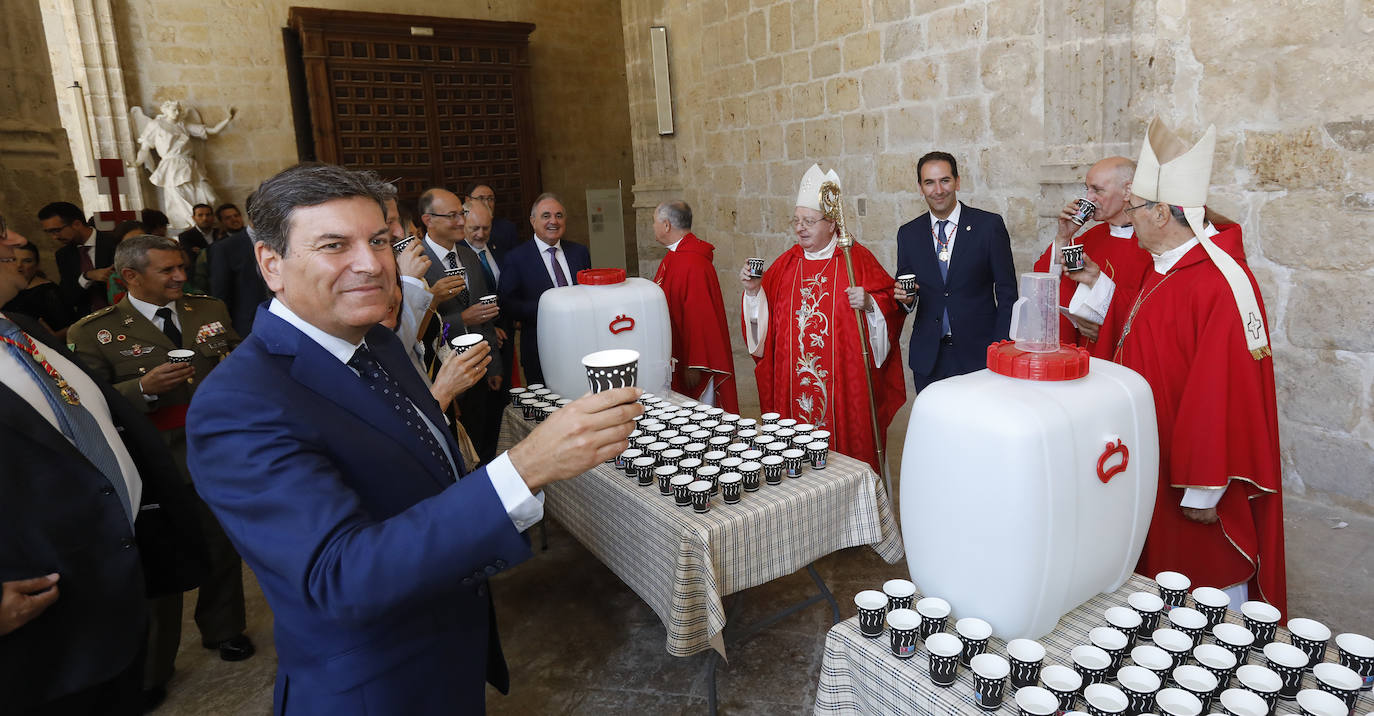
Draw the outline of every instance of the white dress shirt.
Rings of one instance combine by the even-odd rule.
[[[449,269],[447,261],[447,257],[449,253],[454,253],[454,260],[457,267],[463,267],[462,260],[456,256],[456,244],[454,249],[446,249],[428,236],[426,236],[424,240],[429,247],[439,259],[441,269]]]
[[[474,252],[478,254],[480,260],[484,255],[496,285],[491,286],[491,290],[495,291],[499,285],[500,275],[501,274],[498,263],[489,247],[489,243],[483,245],[480,248],[469,241],[465,240],[465,242]]]
[[[80,259],[80,255],[89,252],[89,256],[91,260],[93,268],[100,268],[95,265],[95,251],[96,241],[98,234],[93,229],[91,234],[86,241],[82,243],[80,248],[78,248],[78,260]],[[85,271],[79,271],[78,276],[78,285],[84,289],[89,287],[93,282],[85,277]]]
[[[962,202],[956,201],[953,209],[947,218],[943,220],[948,222],[945,227],[947,240],[946,247],[949,253],[951,262],[961,213]],[[939,254],[939,231],[938,222],[942,220],[936,217],[933,213],[929,213],[932,235],[932,244],[936,251],[937,261]]]
[[[561,248],[561,239],[551,246],[537,237],[536,238],[541,261],[554,287],[558,287],[558,282],[551,264],[548,251],[551,247],[557,249],[554,255],[562,269],[568,285],[573,285],[573,275],[568,266],[565,254]]]
[[[35,341],[40,353],[77,393],[81,403],[94,417],[115,457],[129,494],[132,510],[136,513],[140,510],[141,492],[141,477],[114,424],[108,404],[95,382],[81,369],[58,353]],[[0,344],[0,383],[12,390],[31,406],[62,435],[61,427],[46,397],[43,387],[39,385],[28,370],[7,346]]]
[[[752,296],[746,290],[743,295],[742,312],[746,322],[746,346],[749,354],[762,357],[769,321],[769,316],[767,296],[763,290]],[[885,316],[873,300],[872,310],[868,310],[864,313],[868,327],[871,356],[875,367],[881,366],[885,360],[890,349],[887,333]],[[804,251],[804,258],[812,260],[825,260],[833,257],[837,246],[837,240],[832,238],[831,242],[824,248],[817,252]],[[848,299],[843,299],[844,309],[848,309]],[[836,301],[842,300],[837,296]]]
[[[503,453],[486,466],[487,475],[509,517],[517,530],[523,532],[543,518],[542,494],[539,499],[533,495],[511,462],[507,453]],[[279,299],[274,298],[269,305],[269,311],[296,328],[346,365],[363,342],[355,344],[322,331],[298,316]],[[432,433],[457,473],[447,437],[416,407],[416,412]]]
[[[164,330],[164,319],[156,315],[157,311],[163,308],[170,309],[173,324],[180,333],[181,327],[178,312],[178,308],[175,300],[161,306],[149,303],[136,298],[131,292],[127,296],[132,307],[161,331]]]

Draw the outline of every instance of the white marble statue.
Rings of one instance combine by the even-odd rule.
[[[192,208],[196,203],[216,204],[216,196],[201,165],[193,155],[192,138],[207,139],[223,130],[236,115],[236,109],[231,107],[226,118],[212,127],[204,126],[194,108],[186,107],[176,100],[162,102],[160,114],[154,118],[148,118],[140,107],[133,107],[130,112],[139,134],[137,162],[151,172],[150,181],[161,189],[163,208],[174,228],[193,226]],[[154,152],[158,161],[154,165]]]

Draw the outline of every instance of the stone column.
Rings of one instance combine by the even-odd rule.
[[[43,234],[36,218],[37,210],[50,201],[76,198],[77,182],[65,133],[59,120],[56,94],[44,46],[42,21],[37,0],[19,0],[5,3],[6,19],[0,44],[0,86],[5,87],[7,98],[0,121],[0,207],[11,229],[22,234],[42,247],[48,275],[56,277],[52,256],[56,245]]]
[[[76,82],[83,87],[92,144],[99,158],[118,158],[124,161],[128,191],[123,205],[135,209],[160,206],[141,172],[132,162],[137,154],[136,138],[131,125],[115,17],[110,0],[40,0],[53,68],[51,82],[65,88]],[[88,213],[109,209],[108,199],[100,198],[95,180],[84,176],[80,181],[81,199]],[[71,129],[79,120],[79,113],[69,97],[60,102],[62,125]],[[69,153],[81,157],[86,149],[73,147]],[[81,132],[71,131],[71,142],[80,141]]]

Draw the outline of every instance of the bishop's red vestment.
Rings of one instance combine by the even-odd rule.
[[[714,247],[688,232],[662,261],[653,280],[666,294],[672,331],[672,356],[675,361],[671,384],[672,391],[694,398],[701,396],[710,378],[714,378],[714,392],[718,406],[732,413],[739,413],[731,345],[720,286],[713,262]],[[708,372],[695,388],[687,388],[684,375],[689,367]]]
[[[1101,221],[1075,239],[1084,247],[1084,252],[1116,286],[1112,303],[1125,299],[1125,306],[1130,307],[1140,282],[1153,265],[1149,253],[1139,247],[1136,239],[1115,237],[1110,234],[1110,225]],[[1110,310],[1096,340],[1090,340],[1079,333],[1073,323],[1061,313],[1060,318],[1060,342],[1082,346],[1094,357],[1111,359],[1122,323]],[[1066,275],[1062,275],[1060,282],[1059,306],[1067,307],[1079,285]],[[1039,272],[1049,271],[1052,242],[1034,265],[1033,270]]]
[[[1188,575],[1196,586],[1228,587],[1248,582],[1251,598],[1265,600],[1287,613],[1278,426],[1272,356],[1255,361],[1247,348],[1244,332],[1265,330],[1258,321],[1243,326],[1229,284],[1201,246],[1195,246],[1164,275],[1148,270],[1135,298],[1123,304],[1114,297],[1112,311],[1122,311],[1124,324],[1115,360],[1145,376],[1153,391],[1159,430],[1160,478],[1153,518],[1137,571],[1148,576],[1168,569]],[[1220,522],[1208,526],[1185,519],[1179,506],[1186,488],[1226,488],[1216,508]],[[1239,262],[1259,297],[1259,290],[1245,262],[1240,226],[1222,224],[1212,241]]]
[[[802,247],[794,244],[767,269],[761,282],[768,306],[768,320],[761,357],[756,357],[755,373],[762,412],[773,412],[832,431],[831,449],[869,463],[881,475],[869,411],[858,323],[845,293],[849,284],[842,251],[837,246],[829,259],[806,259]],[[889,351],[881,365],[872,370],[880,431],[883,437],[894,415],[905,402],[905,380],[897,347],[903,317],[893,297],[893,280],[868,250],[855,243],[851,249],[856,281],[869,294],[886,321]]]

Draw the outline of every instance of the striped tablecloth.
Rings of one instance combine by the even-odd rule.
[[[905,556],[900,534],[884,484],[866,463],[832,452],[825,470],[805,469],[802,478],[787,479],[775,486],[763,484],[757,492],[745,493],[739,503],[730,505],[713,496],[710,512],[698,514],[659,494],[657,486],[641,487],[610,465],[599,466],[578,477],[544,487],[546,514],[559,522],[652,608],[666,627],[668,654],[685,657],[712,648],[725,655],[721,633],[727,620],[721,599],[728,595],[798,571],[822,556],[847,547],[869,545],[890,564]],[[499,445],[504,450],[529,434],[534,426],[509,406],[502,421]]]
[[[861,635],[856,616],[835,626],[828,632],[814,713],[826,715],[928,714],[941,716],[958,713],[989,714],[975,704],[972,670],[960,666],[956,683],[948,688],[937,687],[930,681],[928,669],[929,652],[923,642],[916,655],[903,661],[890,653],[888,632],[872,640]],[[1037,640],[1046,648],[1045,665],[1056,663],[1073,668],[1070,653],[1074,646],[1090,643],[1087,633],[1094,627],[1107,625],[1103,612],[1111,606],[1126,606],[1126,598],[1133,591],[1155,591],[1153,580],[1134,573],[1117,592],[1097,595],[1063,617],[1052,632]],[[1014,701],[1015,690],[1008,681],[1003,705],[995,714],[1018,714]],[[1006,657],[1006,642],[992,637],[986,651]],[[1365,691],[1356,711],[1361,714],[1374,709],[1374,698]],[[1279,712],[1299,710],[1295,703],[1280,701]],[[1303,688],[1317,688],[1311,672],[1305,675]],[[1288,631],[1280,626],[1275,639],[1289,643]],[[1242,623],[1238,612],[1228,611],[1226,621]],[[1263,664],[1263,656],[1253,652],[1247,663]],[[1327,650],[1327,661],[1336,661],[1334,642]],[[945,631],[953,633],[953,616]],[[1076,708],[1087,710],[1080,697]],[[837,593],[837,599],[853,597]]]

